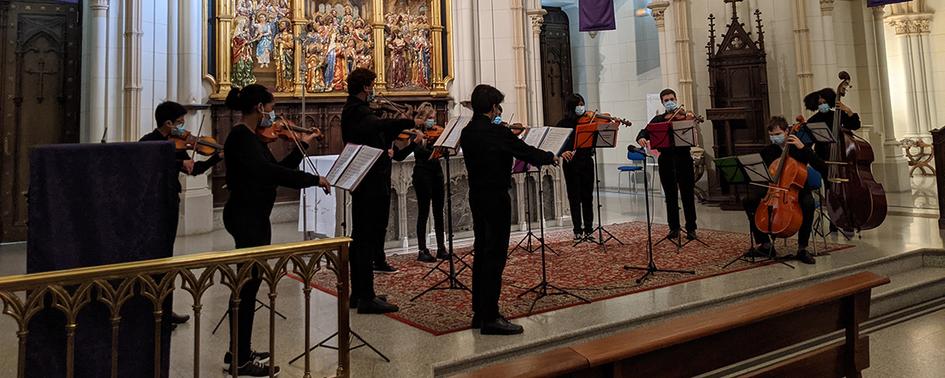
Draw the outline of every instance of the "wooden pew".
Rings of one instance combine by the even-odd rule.
[[[870,289],[890,282],[888,278],[869,272],[864,272],[817,284],[662,322],[584,343],[489,366],[461,376],[471,377],[687,377],[705,373],[839,331],[843,333],[845,339],[753,372],[752,376],[773,377],[803,375],[808,376],[836,376],[859,377],[861,371],[869,367],[869,340],[859,333],[860,324],[869,317]]]

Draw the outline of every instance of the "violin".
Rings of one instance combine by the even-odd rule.
[[[318,141],[324,140],[324,136],[320,129],[315,128],[311,129],[298,126],[290,120],[284,117],[280,116],[276,120],[271,127],[256,127],[256,135],[265,143],[272,143],[279,139],[284,139],[288,140],[294,138],[294,134],[315,134]]]
[[[213,137],[207,136],[198,137],[194,135],[189,131],[186,131],[181,135],[170,134],[169,139],[175,143],[176,150],[181,151],[187,151],[191,150],[203,156],[212,156],[223,150],[223,145],[219,144]]]
[[[509,123],[504,121],[499,125],[510,129],[514,135],[519,136],[526,131],[528,127],[520,123]]]
[[[799,204],[799,194],[806,184],[808,173],[807,165],[791,157],[789,152],[794,146],[785,142],[781,156],[769,165],[768,170],[773,180],[764,199],[760,202],[756,210],[754,220],[757,227],[760,231],[780,238],[787,238],[797,233],[803,222],[803,213]],[[788,130],[788,137],[796,133],[805,123],[798,122]]]
[[[666,121],[673,121],[694,120],[700,123],[706,122],[703,116],[685,110],[681,104],[673,113],[668,113],[663,116]]]
[[[629,121],[622,118],[614,117],[607,113],[587,112],[579,118],[577,124],[580,125],[596,124],[615,123],[621,124],[628,127],[633,124]]]

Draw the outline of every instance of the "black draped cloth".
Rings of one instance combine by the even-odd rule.
[[[173,254],[173,228],[178,212],[178,194],[173,183],[178,180],[173,145],[167,142],[84,144],[37,146],[30,154],[29,222],[27,256],[27,271],[31,273],[169,257]],[[154,376],[154,308],[149,300],[137,295],[122,307],[118,346],[120,377]],[[98,301],[97,291],[93,289],[89,302],[79,314],[75,339],[75,377],[108,377],[111,370],[111,316],[107,307]],[[46,308],[30,322],[27,349],[27,377],[63,377],[66,370],[66,348],[65,315],[50,306],[52,301],[47,297]],[[171,330],[164,321],[162,351],[163,371],[167,374]],[[162,305],[166,313],[171,309],[169,301]]]

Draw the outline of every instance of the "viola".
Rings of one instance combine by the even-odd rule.
[[[781,156],[769,165],[768,170],[773,180],[764,199],[760,202],[756,210],[754,220],[758,230],[780,238],[786,238],[796,234],[799,230],[803,221],[803,213],[799,204],[799,193],[805,186],[808,175],[807,164],[800,162],[789,155],[792,145],[785,143]],[[800,129],[803,124],[799,122],[788,131],[788,136],[792,135]]]
[[[882,185],[875,180],[871,171],[874,155],[871,145],[864,139],[856,135],[850,130],[841,127],[842,110],[838,108],[834,110],[833,131],[838,144],[831,148],[829,165],[827,199],[827,210],[832,223],[840,229],[848,231],[861,231],[878,227],[885,219],[887,212],[886,194]],[[841,81],[837,89],[837,104],[845,94],[851,78],[847,72],[842,71],[838,74]]]
[[[223,146],[212,137],[208,136],[204,136],[198,137],[194,135],[189,131],[186,131],[181,135],[170,134],[169,140],[173,141],[177,150],[180,151],[194,151],[199,154],[205,156],[212,156],[223,150]]]
[[[685,110],[683,106],[679,105],[676,110],[671,113],[664,114],[664,119],[667,121],[673,121],[694,120],[700,123],[705,122],[705,120],[703,116]]]
[[[628,127],[633,124],[629,121],[622,118],[614,117],[607,113],[587,112],[579,118],[577,124],[580,125],[597,124],[616,123],[621,124]]]
[[[272,143],[279,139],[283,139],[290,140],[294,138],[294,135],[301,134],[315,134],[318,141],[324,140],[324,136],[320,129],[315,128],[311,129],[298,126],[290,120],[284,117],[280,116],[273,123],[272,127],[256,127],[256,135],[265,143]]]

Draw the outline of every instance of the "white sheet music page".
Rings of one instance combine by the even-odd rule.
[[[607,124],[599,125],[597,131],[599,136],[595,147],[612,147],[616,146],[617,134],[619,127],[619,123],[609,123]]]
[[[384,151],[376,148],[365,146],[361,147],[351,162],[348,169],[344,172],[339,182],[334,186],[347,190],[354,190]]]
[[[332,166],[327,175],[326,178],[331,186],[337,186],[339,180],[344,172],[350,164],[351,161],[362,146],[354,144],[347,144]]]
[[[555,127],[548,127],[547,132],[539,148],[540,149],[551,152],[557,155],[566,146],[564,146],[573,131],[572,129]]]
[[[675,146],[698,146],[698,126],[695,120],[684,120],[682,121],[676,121],[672,122],[674,142]]]
[[[471,118],[469,117],[459,116],[458,118],[452,119],[448,122],[446,127],[441,135],[434,144],[434,147],[442,147],[454,149],[458,148],[462,131],[467,125]]]
[[[524,142],[529,145],[538,148],[542,142],[545,137],[548,127],[533,127],[526,129],[527,131],[523,139]]]

